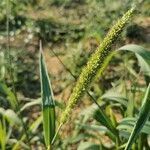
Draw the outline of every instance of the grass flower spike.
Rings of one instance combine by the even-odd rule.
[[[103,41],[92,56],[91,57],[87,63],[86,67],[83,69],[76,84],[70,97],[66,108],[60,120],[60,126],[66,122],[74,106],[82,96],[93,79],[98,72],[98,71],[103,72],[104,68],[105,69],[106,63],[107,59],[112,53],[111,47],[114,42],[115,42],[117,38],[120,34],[124,27],[131,17],[135,9],[133,6],[132,8],[125,13],[122,18],[118,20],[116,24],[112,27]]]

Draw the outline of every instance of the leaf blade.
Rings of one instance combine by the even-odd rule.
[[[44,135],[46,147],[49,148],[51,147],[51,143],[53,138],[55,134],[55,104],[53,96],[53,94],[50,81],[47,70],[44,58],[42,51],[42,48],[40,44],[40,71],[41,85],[41,89],[42,103],[43,123]]]
[[[136,124],[135,124],[129,139],[127,144],[125,150],[129,150],[132,145],[132,144],[135,140],[142,129],[143,127],[150,115],[150,108],[149,110],[150,106],[150,82],[149,85],[145,94],[145,96],[143,100],[143,104],[139,113],[139,116],[137,120]]]
[[[141,46],[134,44],[129,44],[124,46],[120,48],[119,47],[119,51],[123,51],[125,50],[135,53],[136,56],[138,60],[139,64],[141,68],[141,70],[144,74],[145,75],[150,76],[150,51],[149,51]]]

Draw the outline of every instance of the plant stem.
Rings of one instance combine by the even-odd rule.
[[[58,134],[63,124],[61,123],[58,128],[52,140],[51,145],[53,145]]]
[[[59,57],[60,56],[56,56],[58,55],[52,50],[51,50],[54,55],[55,55],[62,65],[66,70],[67,71],[68,71],[75,80],[76,81],[77,81],[77,77],[69,70],[71,69],[68,69]],[[101,108],[101,107],[94,97],[92,96],[88,90],[86,92],[87,94],[91,99],[97,106],[98,107],[100,112],[103,116],[104,118],[105,116],[105,115]],[[62,123],[58,128],[58,129],[52,141],[52,144],[54,144],[56,137],[62,125]],[[114,133],[117,137],[117,139],[119,139],[118,136],[117,130],[116,129]],[[116,53],[112,53],[111,58],[114,54]],[[113,126],[112,127],[113,129]]]

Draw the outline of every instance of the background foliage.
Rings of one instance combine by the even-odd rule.
[[[59,117],[65,107],[74,84],[75,80],[71,73],[77,78],[80,73],[82,68],[86,63],[91,54],[102,40],[111,26],[133,3],[129,0],[120,1],[116,0],[47,0],[10,0],[7,8],[7,0],[1,0],[0,7],[1,12],[0,15],[0,141],[1,149],[32,149],[37,148],[45,149],[42,125],[40,98],[40,86],[38,61],[39,53],[39,40],[42,40],[43,45],[43,49],[48,70],[52,84],[53,91],[56,102],[56,112]],[[117,145],[121,150],[120,146],[126,143],[139,111],[148,83],[150,82],[149,53],[142,55],[143,57],[138,56],[134,50],[133,53],[125,51],[120,51],[115,55],[101,78],[97,78],[90,87],[89,92],[97,101],[100,105],[102,109],[110,119],[114,126],[119,132],[120,140]],[[55,149],[69,150],[79,149],[77,150],[94,149],[115,149],[116,147],[114,136],[110,130],[105,126],[101,120],[97,106],[93,103],[88,95],[85,95],[83,99],[77,106],[69,122],[62,129],[59,136],[54,145]],[[147,49],[149,48],[149,36],[150,16],[149,12],[150,4],[148,0],[145,0],[143,4],[137,10],[136,14],[118,40],[117,45],[112,48],[116,49],[126,44],[137,44],[141,45]],[[144,127],[138,139],[132,148],[134,149],[149,148],[150,143],[149,130],[150,132],[149,120]],[[11,58],[11,63],[10,65],[7,55],[8,46],[6,22],[7,22],[7,15],[9,15],[10,54]],[[14,80],[13,82],[9,68],[11,64],[11,69]],[[144,72],[146,69],[146,75]]]

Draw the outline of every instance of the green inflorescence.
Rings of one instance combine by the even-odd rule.
[[[125,13],[122,18],[118,20],[116,24],[112,27],[103,41],[92,56],[91,57],[87,63],[86,67],[84,68],[83,69],[76,84],[70,97],[66,108],[61,117],[60,122],[62,124],[66,122],[74,106],[82,96],[85,91],[92,80],[96,75],[98,71],[102,72],[105,68],[107,59],[112,53],[111,47],[114,42],[115,42],[117,38],[120,34],[124,27],[131,17],[135,9],[133,6],[132,8]]]

